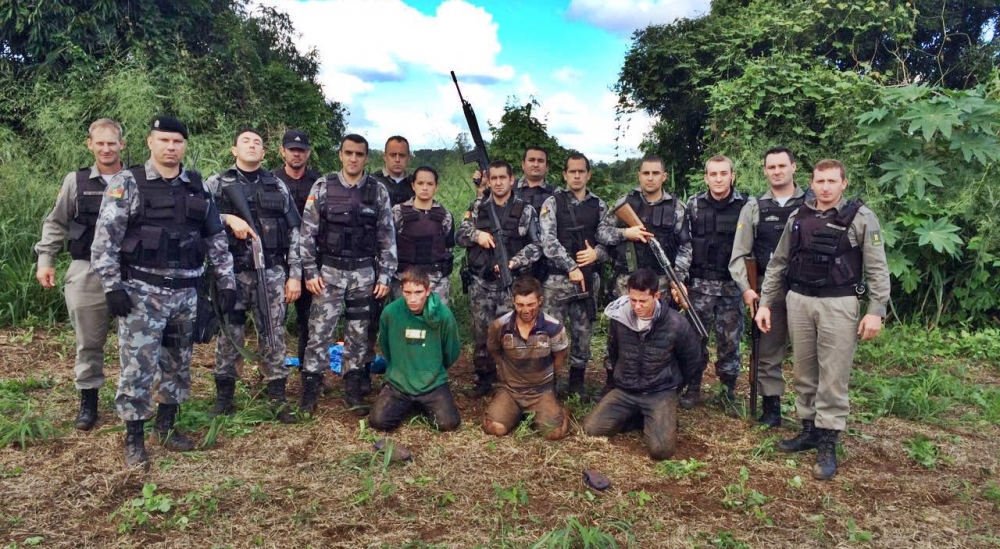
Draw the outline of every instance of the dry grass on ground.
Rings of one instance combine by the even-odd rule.
[[[72,338],[64,333],[5,332],[0,337],[0,379],[52,378],[54,385],[29,393],[63,430],[54,440],[0,450],[0,538],[11,547],[153,547],[525,547],[576,517],[580,524],[613,534],[622,547],[996,547],[1000,542],[1000,512],[988,492],[1000,468],[997,426],[940,428],[885,417],[870,424],[850,424],[858,431],[845,439],[841,470],[832,483],[811,480],[812,455],[784,455],[773,452],[773,437],[793,434],[791,427],[772,434],[710,406],[681,414],[680,444],[675,460],[692,459],[705,463],[701,470],[678,479],[663,474],[645,454],[637,432],[607,440],[582,436],[577,425],[569,439],[552,443],[530,434],[495,439],[482,434],[478,426],[483,404],[458,397],[464,425],[455,433],[439,434],[416,420],[391,436],[414,452],[413,462],[387,464],[371,452],[372,432],[363,431],[335,394],[322,398],[317,419],[291,427],[272,423],[228,426],[211,449],[179,455],[147,442],[154,465],[147,474],[123,469],[121,423],[110,408],[110,397],[102,390],[101,421],[95,432],[79,433],[69,426],[77,404],[72,382]],[[936,469],[926,469],[909,458],[902,443],[919,432],[937,443],[943,453]],[[194,403],[181,410],[203,409],[212,395],[209,348],[201,346],[196,353]],[[606,493],[588,491],[580,477],[584,468],[598,468],[614,481]],[[471,384],[469,365],[462,362],[454,371],[453,388]],[[150,508],[144,513],[121,514],[122,505],[137,499]],[[146,483],[157,485],[152,497],[141,500]],[[290,385],[291,398],[299,397],[297,376]]]

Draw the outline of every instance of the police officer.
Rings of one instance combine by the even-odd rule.
[[[165,448],[176,451],[192,450],[194,443],[174,430],[179,404],[189,398],[193,327],[197,305],[197,286],[203,270],[206,254],[218,280],[220,307],[224,313],[231,309],[236,299],[233,261],[216,205],[197,171],[186,170],[182,163],[188,135],[186,127],[176,118],[161,116],[154,118],[146,141],[151,154],[144,166],[122,171],[109,182],[98,217],[92,249],[92,267],[101,280],[110,312],[118,318],[121,371],[115,405],[127,428],[125,455],[127,465],[149,465],[143,438],[143,422],[152,416],[152,402],[159,403],[153,432]]]
[[[848,184],[843,164],[836,160],[822,160],[813,167],[811,186],[814,193],[789,219],[768,266],[756,319],[759,328],[766,333],[772,329],[770,304],[781,295],[782,287],[787,284],[787,312],[794,357],[793,374],[797,414],[802,421],[803,431],[795,438],[779,442],[780,451],[794,452],[817,448],[817,460],[812,472],[814,479],[829,480],[837,473],[836,446],[840,432],[844,430],[849,409],[848,386],[854,351],[859,338],[864,341],[879,335],[889,299],[890,281],[882,235],[876,215],[858,200],[844,200],[843,194]],[[860,320],[859,296],[867,292],[869,299],[867,312]]]
[[[238,348],[244,345],[247,313],[252,312],[258,328],[262,325],[261,318],[268,318],[274,333],[270,345],[258,338],[258,346],[262,360],[260,367],[277,417],[283,423],[295,423],[285,404],[285,388],[289,371],[285,363],[284,323],[287,303],[295,302],[301,292],[301,266],[299,258],[299,229],[301,218],[288,190],[282,181],[261,167],[266,150],[262,136],[253,128],[243,128],[237,133],[231,150],[236,163],[227,170],[208,179],[207,185],[217,203],[229,237],[229,250],[233,257],[237,284],[237,304],[227,316],[227,333],[217,339],[215,357],[216,402],[210,415],[231,414],[240,354]],[[248,239],[257,239],[264,251],[266,284],[262,288],[258,282],[256,267]],[[267,309],[260,307],[260,292],[266,296]],[[251,219],[242,218],[247,212]]]
[[[568,392],[586,398],[584,382],[586,369],[591,357],[590,342],[600,279],[596,268],[609,257],[605,247],[597,243],[596,235],[598,225],[607,212],[607,206],[602,200],[588,190],[587,185],[591,176],[589,160],[583,154],[575,153],[568,157],[563,175],[567,188],[557,190],[543,203],[539,216],[541,245],[549,268],[549,276],[544,282],[545,312],[563,323],[566,318],[571,337]]]
[[[454,223],[452,214],[434,199],[438,186],[438,173],[431,167],[421,166],[414,172],[412,184],[415,196],[403,203],[393,206],[392,211],[395,224],[399,265],[398,273],[402,273],[412,266],[416,266],[428,276],[431,291],[437,295],[445,306],[449,304],[450,288],[450,276],[453,266],[452,250],[455,245]],[[398,274],[393,288],[396,298],[403,296]]]
[[[498,278],[498,269],[496,257],[497,239],[502,239],[508,256],[508,268],[513,272],[528,270],[542,256],[537,232],[538,222],[534,208],[519,198],[512,196],[512,168],[506,161],[498,160],[490,163],[487,174],[490,193],[488,197],[476,199],[471,205],[457,231],[457,243],[467,249],[468,264],[472,275],[469,290],[474,332],[474,350],[473,363],[477,378],[476,386],[468,393],[471,398],[479,398],[491,392],[496,375],[496,365],[486,349],[488,327],[493,320],[511,310],[510,288],[503,287]]]
[[[739,347],[744,327],[744,321],[741,305],[741,292],[731,276],[729,266],[738,217],[747,198],[733,187],[734,175],[732,160],[722,155],[712,157],[706,162],[704,179],[708,189],[691,197],[687,204],[687,222],[692,244],[689,293],[692,304],[705,325],[714,327],[716,339],[716,375],[726,388],[725,396],[730,404],[736,401],[734,392],[741,365]],[[683,399],[682,407],[689,408],[700,401],[701,371],[689,383]]]
[[[392,206],[404,203],[414,197],[414,191],[412,187],[413,175],[407,173],[407,167],[412,158],[408,141],[404,136],[395,135],[387,138],[383,155],[384,168],[369,174],[385,186],[389,194],[390,200]]]
[[[804,203],[807,193],[796,186],[793,177],[797,168],[792,151],[783,147],[774,147],[764,153],[763,170],[770,188],[757,199],[750,198],[741,211],[737,226],[729,269],[732,277],[742,293],[743,301],[751,311],[760,296],[750,287],[746,267],[746,258],[754,258],[758,271],[757,289],[761,288],[769,262],[790,215]],[[781,398],[785,389],[785,381],[782,375],[782,363],[787,355],[789,340],[784,295],[784,291],[778,291],[770,302],[771,330],[761,334],[758,348],[759,364],[757,375],[758,390],[762,396],[762,414],[757,421],[772,428],[781,426]]]
[[[641,267],[651,268],[659,275],[662,295],[667,295],[670,288],[665,272],[646,245],[642,245],[651,237],[656,237],[672,264],[680,281],[686,280],[691,260],[692,247],[685,223],[685,205],[673,195],[663,190],[667,175],[662,159],[656,156],[647,156],[642,161],[638,172],[639,186],[617,201],[612,209],[602,220],[598,228],[597,241],[609,247],[614,246],[614,261],[617,296],[627,295],[626,282],[629,274]],[[627,201],[643,222],[644,227],[626,227],[614,214],[614,210]]]
[[[312,152],[307,132],[295,129],[289,129],[284,133],[279,151],[284,161],[283,165],[273,170],[273,174],[284,182],[296,205],[298,212],[302,214],[307,199],[314,183],[323,174],[307,165]],[[296,320],[298,335],[297,354],[300,364],[304,362],[305,350],[309,332],[309,317],[313,294],[307,291],[301,291],[299,297],[295,302]]]
[[[74,426],[80,430],[90,430],[98,419],[98,390],[104,383],[104,347],[109,327],[109,317],[107,305],[99,278],[91,268],[91,246],[98,214],[107,183],[124,168],[121,159],[121,152],[125,145],[120,124],[108,118],[101,118],[91,123],[86,142],[95,159],[93,166],[66,174],[54,207],[43,223],[41,237],[35,248],[38,258],[36,278],[43,288],[50,289],[56,287],[55,260],[65,240],[72,260],[65,276],[65,298],[76,341],[75,384],[80,393],[80,405]]]
[[[364,385],[370,386],[370,377],[361,364],[366,354],[367,335],[372,298],[381,299],[386,296],[397,267],[396,241],[388,193],[384,186],[364,171],[369,151],[367,139],[357,134],[349,134],[341,141],[339,155],[343,168],[339,173],[332,173],[317,180],[307,201],[303,217],[301,240],[301,261],[307,290],[315,294],[310,316],[311,329],[303,365],[304,385],[300,407],[303,412],[314,413],[322,372],[329,366],[329,348],[338,319],[343,311],[346,322],[346,335],[343,356],[345,402],[357,416],[368,414],[368,408],[364,404]]]
[[[530,146],[524,152],[522,162],[522,177],[515,183],[514,194],[526,203],[532,206],[535,211],[539,212],[542,205],[557,189],[546,180],[549,168],[547,151],[539,146]]]

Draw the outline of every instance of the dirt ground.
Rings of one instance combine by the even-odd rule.
[[[184,454],[171,453],[147,441],[153,465],[147,474],[123,467],[123,428],[110,403],[118,369],[108,368],[109,383],[101,392],[100,425],[87,434],[71,429],[78,398],[72,383],[72,336],[66,332],[0,332],[0,380],[52,379],[52,385],[29,393],[61,430],[52,440],[0,449],[0,542],[7,547],[337,547],[527,547],[572,519],[615,536],[620,547],[894,547],[960,548],[1000,546],[1000,509],[983,492],[997,483],[1000,466],[997,425],[938,427],[884,417],[868,424],[851,421],[851,435],[843,437],[840,472],[831,483],[810,478],[814,454],[790,455],[773,452],[773,440],[795,434],[793,423],[771,433],[712,404],[681,414],[677,460],[694,459],[705,464],[700,474],[676,479],[658,472],[636,432],[607,439],[583,436],[577,419],[570,437],[551,443],[532,433],[493,439],[478,428],[484,405],[459,394],[472,383],[471,365],[463,361],[451,373],[464,423],[457,432],[441,434],[414,420],[390,437],[413,452],[412,462],[388,464],[371,451],[375,435],[345,410],[337,392],[323,397],[317,418],[291,427],[271,422],[225,427],[211,448]],[[213,396],[210,347],[200,346],[195,356],[193,400],[181,410],[204,410]],[[937,443],[943,454],[935,469],[927,469],[908,457],[903,442],[921,433]],[[591,467],[606,473],[614,485],[604,493],[594,492],[583,485],[581,471]],[[121,513],[136,497],[146,513]],[[295,374],[288,391],[296,402],[301,388]],[[596,392],[602,376],[590,371],[588,381]],[[152,498],[141,499],[146,483],[157,485]],[[256,374],[248,367],[242,376],[252,385]],[[716,381],[709,371],[705,387]],[[743,380],[738,392],[748,394]]]

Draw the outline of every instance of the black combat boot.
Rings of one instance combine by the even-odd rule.
[[[303,386],[299,408],[302,413],[314,414],[317,407],[317,399],[323,377],[323,373],[314,373],[302,372]]]
[[[817,447],[817,434],[815,429],[813,420],[802,420],[802,431],[794,438],[779,442],[777,446],[779,451],[788,453],[797,452],[813,449]]]
[[[737,376],[724,375],[720,375],[719,378],[725,388],[724,398],[730,403],[736,403],[735,390],[737,380]]]
[[[233,401],[234,397],[236,380],[230,377],[215,376],[216,393],[216,400],[214,405],[208,415],[213,418],[220,415],[231,415],[234,411]]]
[[[819,480],[831,480],[835,475],[837,471],[837,464],[836,449],[839,436],[839,431],[826,429],[819,429],[815,429],[817,436],[817,459],[812,471],[813,478]]]
[[[680,396],[679,405],[683,410],[690,410],[701,404],[701,393],[702,375],[700,372],[688,382],[682,395]]]
[[[366,362],[361,371],[361,375],[359,378],[359,389],[362,397],[368,397],[372,392],[372,386],[371,371],[373,364],[372,362]]]
[[[346,372],[343,379],[344,383],[344,401],[346,405],[353,414],[357,416],[364,416],[369,414],[369,408],[364,401],[363,391],[362,386],[365,375],[363,368]]]
[[[781,412],[780,396],[763,396],[762,401],[762,415],[758,418],[758,422],[762,424],[767,425],[771,428],[775,428],[780,427],[782,419]]]
[[[126,463],[127,467],[142,466],[148,469],[149,463],[148,455],[144,444],[144,420],[137,420],[133,421],[126,421],[125,454]]]
[[[79,392],[81,398],[79,411],[75,421],[74,427],[79,430],[85,431],[89,430],[96,424],[98,416],[97,410],[98,408],[98,389],[84,389]]]
[[[606,376],[605,384],[599,393],[596,400],[599,401],[606,395],[614,388],[614,378],[613,369],[607,368],[606,370],[605,368]]]
[[[154,432],[161,446],[172,451],[185,452],[194,450],[195,444],[189,439],[179,434],[174,428],[176,418],[179,408],[179,404],[159,404],[154,425]]]
[[[476,371],[477,378],[476,385],[465,393],[469,398],[476,399],[482,398],[489,394],[493,390],[493,386],[496,376],[496,372],[494,371],[489,372],[485,371]]]
[[[295,418],[290,411],[286,402],[286,397],[285,392],[287,380],[286,378],[271,380],[267,385],[267,393],[273,409],[279,422],[286,424],[292,424],[296,422]]]
[[[569,377],[567,389],[567,396],[576,394],[581,402],[586,402],[588,398],[585,386],[585,368],[570,368],[569,373]]]

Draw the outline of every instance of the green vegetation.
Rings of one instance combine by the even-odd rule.
[[[702,479],[708,474],[703,470],[708,464],[693,458],[680,460],[664,460],[657,463],[654,468],[656,472],[669,478],[678,480],[686,478],[691,479]]]
[[[25,381],[11,380],[0,380],[0,449],[13,444],[23,449],[30,443],[46,441],[59,436],[62,430],[53,423],[51,416],[46,410],[40,410],[40,404],[28,394],[34,390],[51,388],[52,380],[31,378]],[[9,473],[12,477],[20,474],[20,468],[16,468]],[[2,477],[8,477],[8,472],[4,469]]]

